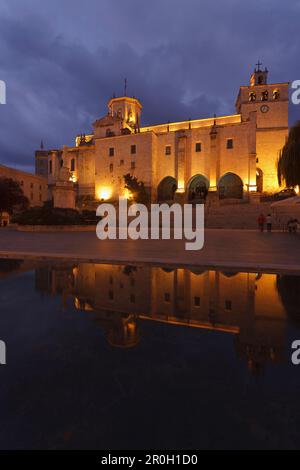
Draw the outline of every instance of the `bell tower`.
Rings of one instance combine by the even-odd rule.
[[[278,190],[277,173],[276,163],[280,149],[283,147],[288,133],[288,114],[289,92],[289,83],[268,83],[268,72],[267,68],[261,69],[262,64],[258,61],[251,76],[249,85],[240,87],[236,103],[236,112],[241,115],[241,120],[245,121],[249,120],[251,112],[256,112],[256,153],[257,187],[257,191],[271,192]]]
[[[268,71],[266,67],[264,70],[259,69],[262,64],[258,61],[250,78],[250,86],[263,85],[267,85],[267,84]]]
[[[268,83],[268,72],[267,68],[261,69],[262,64],[258,61],[250,78],[250,86],[241,86],[239,92],[236,102],[236,112],[241,115],[243,121],[249,119],[249,113],[253,111],[257,111],[257,128],[270,128],[279,127],[284,128],[288,127],[288,109],[289,91],[288,93],[289,83]]]

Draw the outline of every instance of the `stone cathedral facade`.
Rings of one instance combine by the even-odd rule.
[[[74,146],[53,150],[36,150],[36,174],[47,177],[50,191],[59,178],[61,168],[69,168],[70,178],[77,196],[90,196],[98,200],[115,200],[120,196],[127,196],[124,186],[124,175],[129,173],[144,182],[153,202],[174,200],[186,202],[198,198],[204,188],[211,196],[222,198],[243,198],[249,195],[273,192],[278,189],[276,164],[279,153],[284,144],[288,134],[288,117],[289,83],[268,83],[268,71],[258,64],[251,76],[249,85],[240,87],[235,104],[237,114],[141,127],[142,104],[137,98],[126,96],[111,98],[108,104],[108,114],[94,122],[92,134],[76,136]]]

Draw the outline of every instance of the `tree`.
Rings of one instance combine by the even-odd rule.
[[[287,141],[281,151],[279,157],[277,165],[278,182],[280,186],[283,182],[288,187],[294,187],[300,185],[300,121],[296,121],[298,122],[290,129],[289,135]]]
[[[124,175],[125,188],[129,191],[131,195],[133,200],[138,203],[147,204],[149,201],[149,196],[147,192],[145,187],[144,182],[138,180],[137,177],[132,176],[128,173],[129,174]]]
[[[5,212],[12,213],[18,206],[23,209],[27,208],[29,204],[28,198],[24,194],[22,189],[19,183],[11,178],[1,177],[0,180],[0,212]]]

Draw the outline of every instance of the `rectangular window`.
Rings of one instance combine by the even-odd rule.
[[[120,166],[123,166],[124,164],[124,160],[120,160]]]
[[[110,172],[113,172],[113,164],[110,164],[109,168]]]
[[[34,186],[32,182],[30,185],[31,190],[32,189],[33,189]]]
[[[131,145],[131,154],[136,154],[136,145]]]
[[[74,172],[75,170],[75,159],[71,159],[71,171]]]
[[[52,162],[50,159],[49,166],[49,173],[52,174]]]
[[[114,149],[115,148],[111,147],[109,149],[109,156],[114,156]]]
[[[194,305],[198,307],[200,306],[200,297],[196,296],[195,298],[194,296]]]
[[[233,147],[233,139],[227,139],[227,149],[232,149]]]
[[[198,141],[195,145],[195,152],[201,152],[201,143],[199,142]]]
[[[169,145],[165,147],[165,155],[171,155],[171,145],[170,147]]]
[[[131,169],[135,169],[136,168],[135,163],[133,160],[131,163]]]
[[[232,310],[232,302],[230,300],[226,300],[225,303],[225,309],[228,310]]]
[[[164,296],[164,301],[166,302],[170,302],[170,294],[169,293],[165,293]]]

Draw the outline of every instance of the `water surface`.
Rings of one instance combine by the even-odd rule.
[[[300,277],[280,274],[221,272],[213,270],[91,264],[69,264],[8,260],[0,260],[0,338],[7,343],[7,365],[0,366],[0,449],[147,449],[298,448],[300,443],[300,367],[291,363],[291,342],[300,337]]]

